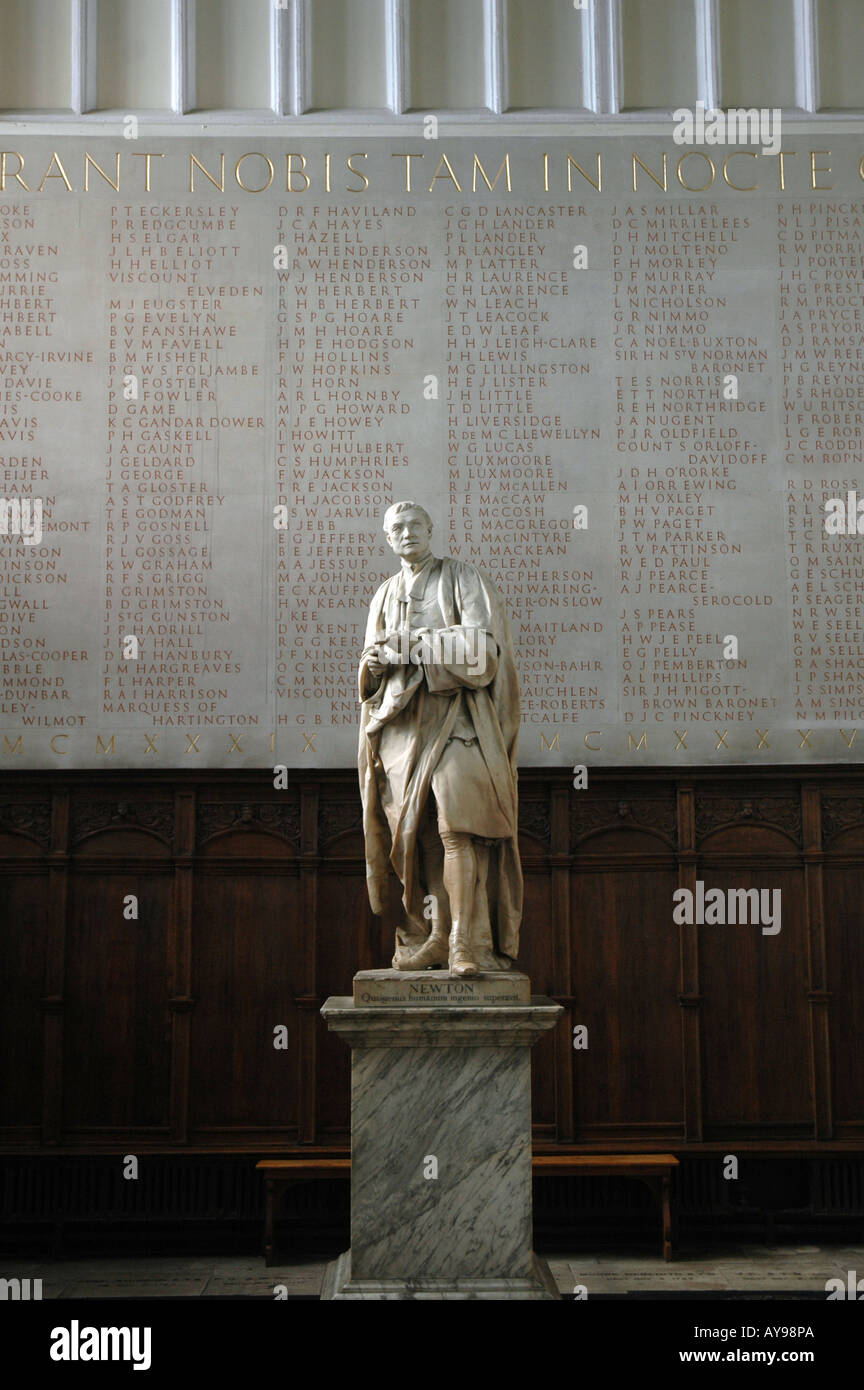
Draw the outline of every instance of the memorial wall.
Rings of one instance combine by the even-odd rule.
[[[530,766],[857,763],[864,747],[862,498],[864,145],[852,135],[786,135],[783,150],[677,145],[670,135],[596,137],[277,139],[7,137],[0,159],[0,438],[3,601],[0,613],[0,769],[349,767],[355,759],[358,719],[356,672],[370,598],[398,563],[381,532],[385,507],[412,498],[434,517],[433,551],[478,562],[501,588],[511,619],[522,690],[521,764]]]

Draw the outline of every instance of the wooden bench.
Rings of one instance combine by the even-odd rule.
[[[672,1259],[674,1244],[674,1224],[670,1193],[671,1173],[678,1165],[678,1158],[667,1154],[586,1155],[551,1154],[533,1156],[532,1177],[608,1176],[637,1179],[645,1183],[658,1199],[662,1217],[662,1252],[665,1260]],[[299,1159],[267,1159],[257,1162],[256,1169],[264,1176],[266,1191],[264,1241],[264,1256],[267,1266],[275,1262],[275,1216],[284,1191],[289,1185],[301,1182],[350,1176],[350,1158],[310,1158]]]
[[[276,1210],[286,1188],[292,1184],[313,1180],[330,1179],[350,1176],[350,1158],[310,1158],[304,1159],[261,1160],[256,1165],[256,1171],[261,1172],[265,1180],[266,1193],[264,1239],[264,1258],[267,1265],[275,1263],[275,1250],[274,1231]]]
[[[552,1176],[569,1177],[600,1176],[640,1179],[653,1192],[660,1206],[662,1223],[662,1252],[664,1260],[672,1260],[675,1241],[675,1233],[670,1188],[672,1171],[679,1166],[678,1158],[669,1154],[632,1154],[618,1155],[586,1154],[574,1155],[566,1154],[533,1155],[532,1171],[533,1177]]]

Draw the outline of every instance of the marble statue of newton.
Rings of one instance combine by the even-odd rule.
[[[389,859],[402,883],[406,923],[397,930],[393,966],[401,971],[448,967],[456,977],[509,969],[518,951],[523,885],[518,849],[516,748],[519,724],[519,693],[509,626],[500,595],[487,577],[471,563],[433,556],[430,547],[432,520],[420,505],[409,501],[394,503],[384,514],[384,531],[401,564],[399,572],[380,586],[371,604],[359,672],[360,713],[359,772],[363,809],[369,898],[374,914],[382,914]]]

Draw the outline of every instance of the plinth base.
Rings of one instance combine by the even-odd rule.
[[[399,979],[397,972],[365,972],[355,980],[355,997],[329,997],[321,1011],[330,1029],[350,1043],[352,1060],[351,1248],[328,1272],[321,1298],[422,1299],[555,1299],[559,1296],[548,1270],[532,1252],[531,1101],[531,1046],[560,1019],[562,1009],[548,998],[530,996],[530,981],[517,972],[505,982],[507,1003],[501,1001],[500,979],[481,975],[465,983],[438,971]]]
[[[533,1276],[528,1278],[477,1277],[393,1279],[374,1278],[352,1280],[350,1250],[327,1266],[320,1295],[322,1300],[560,1300],[560,1295],[546,1261],[533,1255]]]

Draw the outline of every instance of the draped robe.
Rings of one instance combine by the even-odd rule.
[[[430,929],[422,910],[430,888],[423,880],[418,838],[433,792],[441,828],[470,833],[490,844],[490,920],[496,952],[512,960],[518,953],[523,884],[517,839],[517,781],[516,756],[519,721],[519,692],[509,625],[500,595],[491,581],[469,562],[429,556],[413,575],[404,568],[381,586],[371,602],[359,672],[361,711],[358,766],[363,812],[369,899],[374,913],[382,913],[389,859],[403,886],[403,901],[409,925],[401,944],[419,947]],[[433,644],[419,664],[389,664],[380,679],[369,672],[367,663],[378,651],[383,635],[407,628],[431,635]],[[437,648],[433,642],[447,632],[452,646]],[[425,625],[431,612],[435,625]]]

